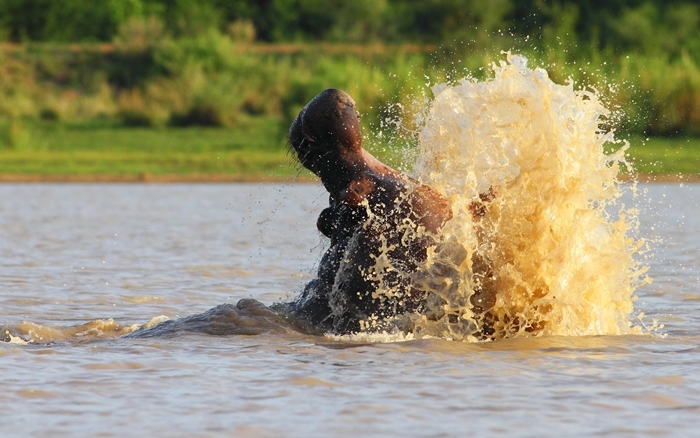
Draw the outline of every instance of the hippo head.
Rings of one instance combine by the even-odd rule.
[[[326,89],[319,94],[306,105],[292,123],[289,133],[290,144],[301,164],[319,176],[326,171],[332,171],[338,161],[350,161],[350,157],[360,152],[362,142],[358,114],[355,110],[355,102],[348,94],[341,90],[335,89]]]

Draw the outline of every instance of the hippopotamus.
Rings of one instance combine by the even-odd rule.
[[[452,216],[451,203],[434,189],[385,165],[363,148],[359,114],[354,101],[346,92],[336,89],[326,89],[308,103],[300,112],[291,125],[289,132],[290,151],[301,164],[319,177],[329,195],[329,205],[321,211],[316,224],[319,231],[329,239],[329,246],[322,257],[316,275],[294,300],[266,306],[252,299],[241,300],[236,306],[225,304],[198,315],[166,322],[134,332],[129,337],[162,336],[183,331],[219,334],[247,334],[296,330],[312,333],[346,334],[392,330],[412,331],[411,317],[425,318],[430,321],[445,321],[449,324],[472,324],[471,333],[485,337],[490,334],[488,310],[494,303],[490,262],[473,252],[471,259],[473,278],[467,278],[474,292],[465,302],[462,295],[451,309],[444,299],[464,278],[459,267],[469,254],[459,243],[442,240],[440,231]],[[485,214],[495,195],[491,189],[469,205],[476,224]],[[457,311],[470,306],[474,320],[466,321]],[[434,256],[428,264],[429,253]]]
[[[440,228],[451,218],[451,204],[434,189],[382,163],[363,148],[360,121],[355,102],[346,92],[336,89],[326,89],[308,103],[294,120],[289,131],[290,150],[302,165],[318,176],[329,194],[329,206],[320,213],[317,222],[317,229],[330,240],[330,245],[322,258],[316,275],[290,307],[297,320],[302,320],[318,330],[337,333],[349,333],[382,327],[382,322],[400,314],[422,312],[427,294],[411,282],[411,275],[426,261],[428,248],[435,245]]]

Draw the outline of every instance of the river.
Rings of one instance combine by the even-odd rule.
[[[172,318],[203,312],[217,305],[250,297],[268,304],[292,298],[312,276],[326,244],[315,229],[315,218],[328,201],[321,186],[313,184],[0,184],[0,321],[14,336],[0,345],[2,380],[0,427],[3,436],[432,436],[693,436],[700,425],[700,292],[698,285],[700,210],[697,200],[700,185],[689,183],[639,184],[639,197],[623,201],[639,208],[640,235],[651,240],[652,253],[644,260],[654,281],[637,289],[631,321],[636,326],[664,326],[648,333],[610,336],[541,336],[475,343],[430,339],[369,343],[286,331],[249,336],[185,333],[164,337],[128,339],[118,335],[161,316]]]

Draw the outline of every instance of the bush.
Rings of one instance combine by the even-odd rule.
[[[153,101],[144,97],[140,89],[133,89],[131,90],[125,90],[120,93],[118,99],[118,108],[117,115],[126,126],[143,127],[155,127],[164,125],[169,115],[168,109],[162,109]]]
[[[137,17],[132,17],[120,24],[118,32],[114,40],[115,47],[120,51],[125,52],[142,52],[153,49],[163,42],[165,35],[163,22],[158,18],[153,15],[147,18]]]
[[[57,109],[48,107],[41,109],[39,115],[40,119],[45,120],[51,121],[55,121],[60,119],[60,115]]]
[[[251,20],[236,20],[228,25],[226,29],[226,33],[234,42],[249,43],[253,43],[256,38],[256,30],[254,25]]]
[[[363,116],[363,124],[388,137],[399,137],[401,141],[410,141],[417,126],[414,122],[431,96],[430,86],[435,83],[454,82],[466,76],[482,78],[490,76],[489,64],[502,58],[495,49],[472,51],[470,47],[453,46],[428,54],[386,47],[332,46],[293,46],[294,51],[270,53],[268,47],[244,46],[215,31],[201,35],[172,39],[135,38],[115,51],[106,50],[101,46],[74,47],[33,45],[1,52],[0,75],[0,116],[67,120],[113,117],[128,125],[148,126],[179,125],[233,126],[242,114],[279,118],[279,136],[284,136],[292,120],[308,101],[325,88],[342,88],[354,97]],[[616,124],[626,134],[651,133],[665,135],[680,133],[700,133],[700,60],[689,51],[681,51],[678,57],[577,49],[575,57],[568,44],[556,45],[571,30],[575,15],[572,9],[544,33],[549,42],[547,48],[527,47],[524,53],[531,61],[530,66],[542,66],[556,83],[565,83],[570,77],[577,88],[591,86],[602,91],[604,101],[617,112]],[[132,29],[138,29],[139,20],[133,20]]]
[[[193,126],[216,127],[220,127],[227,126],[226,118],[222,111],[213,104],[209,102],[201,102],[190,107],[186,113],[176,113],[171,116],[170,123],[173,126],[184,127]]]
[[[234,59],[235,47],[233,42],[227,37],[215,31],[210,31],[201,35],[166,41],[153,52],[155,63],[170,76],[176,76],[187,70],[197,68],[209,73],[221,71],[232,66]]]

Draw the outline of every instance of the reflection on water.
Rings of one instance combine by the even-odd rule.
[[[648,260],[654,283],[639,289],[635,309],[664,324],[665,337],[648,335],[525,338],[475,344],[428,339],[386,344],[350,343],[281,329],[255,336],[215,336],[188,332],[171,337],[95,340],[92,326],[56,342],[23,345],[0,343],[0,363],[3,371],[2,430],[5,436],[48,436],[121,435],[339,436],[372,435],[451,436],[467,431],[473,435],[506,436],[598,435],[605,436],[693,436],[700,413],[700,379],[696,376],[700,354],[700,292],[698,288],[700,209],[696,201],[699,184],[640,184],[641,234],[656,239],[654,257]],[[324,247],[313,222],[327,200],[317,185],[116,185],[0,184],[0,304],[3,324],[12,329],[25,323],[53,329],[103,321],[106,327],[130,328],[158,317],[187,317],[250,297],[268,305],[286,298],[307,282]]]

